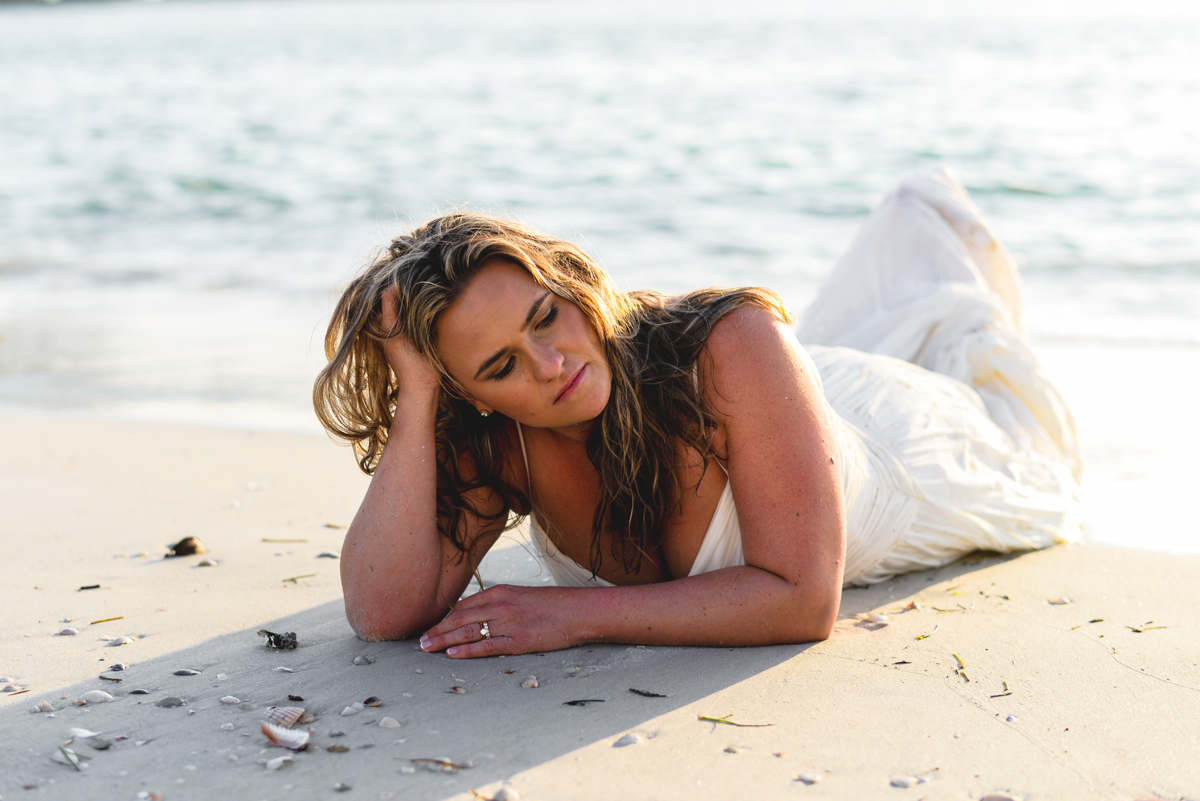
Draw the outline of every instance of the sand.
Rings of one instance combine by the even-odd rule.
[[[7,554],[0,571],[3,646],[0,675],[21,692],[0,693],[0,795],[5,799],[134,799],[152,791],[167,799],[286,799],[353,798],[470,799],[509,787],[525,799],[699,798],[980,799],[994,793],[1029,799],[1179,798],[1200,796],[1200,627],[1196,613],[1200,558],[1092,545],[1065,547],[1009,558],[978,554],[950,567],[843,594],[842,619],[828,642],[742,650],[593,646],[552,653],[465,662],[419,652],[414,642],[362,643],[353,636],[342,613],[335,550],[366,486],[347,453],[319,435],[245,432],[116,422],[0,419],[0,536]],[[296,705],[314,715],[310,750],[295,754],[269,745],[257,725],[271,705]],[[547,583],[516,536],[487,557],[484,582]],[[74,726],[97,732],[112,745],[100,751],[78,736],[69,748],[89,758],[82,772],[52,759]],[[165,560],[165,546],[187,535],[201,538],[207,554]],[[296,631],[296,650],[270,651],[256,631]],[[115,696],[112,702],[77,707],[73,702],[97,688]],[[463,770],[436,773],[419,759],[448,759]],[[343,708],[377,695],[383,703],[343,717]],[[287,755],[294,761],[274,771],[259,762]],[[155,706],[168,695],[184,699],[182,707]],[[41,700],[55,707],[52,713],[32,711]],[[703,721],[701,715],[754,727]],[[613,747],[630,733],[638,743]]]

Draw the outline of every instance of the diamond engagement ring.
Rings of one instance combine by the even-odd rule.
[[[490,639],[492,635],[491,634],[489,626],[489,623],[485,621],[480,626],[480,632],[484,640],[485,639]]]

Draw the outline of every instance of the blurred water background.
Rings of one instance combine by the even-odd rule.
[[[948,0],[813,2],[520,2],[516,0],[210,0],[0,5],[0,412],[38,419],[63,414],[311,430],[310,381],[323,362],[320,339],[338,287],[398,228],[447,209],[468,207],[510,214],[582,245],[628,287],[677,291],[708,284],[771,286],[800,311],[877,200],[907,172],[943,162],[954,168],[1024,268],[1030,331],[1080,414],[1096,507],[1091,537],[1150,547],[1200,550],[1200,531],[1182,502],[1196,484],[1197,427],[1190,422],[1200,346],[1200,7],[1166,0],[1127,3]]]

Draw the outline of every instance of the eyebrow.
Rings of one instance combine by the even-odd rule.
[[[551,293],[547,292],[541,296],[531,305],[524,322],[520,329],[521,333],[526,330],[550,294]],[[508,348],[502,348],[495,353],[484,362],[477,371],[474,377],[475,380],[503,356],[507,352]]]

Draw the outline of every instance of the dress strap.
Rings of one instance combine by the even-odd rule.
[[[516,424],[517,431],[527,475],[527,487],[530,499],[532,502],[532,479],[529,467],[526,445],[524,440],[522,427],[519,422],[514,421]]]

